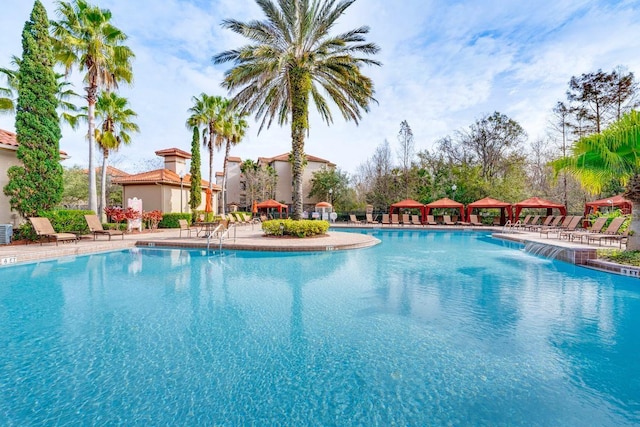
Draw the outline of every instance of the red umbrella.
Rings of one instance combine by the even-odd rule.
[[[258,210],[257,206],[257,202],[258,201],[254,200],[252,206],[252,212],[254,215],[257,214]]]
[[[205,212],[207,212],[208,213],[213,211],[212,204],[212,190],[209,188],[208,187],[205,191],[206,195]]]

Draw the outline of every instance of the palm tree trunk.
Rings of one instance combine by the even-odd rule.
[[[290,76],[292,99],[292,122],[291,126],[292,134],[292,177],[293,183],[292,218],[298,220],[302,218],[303,204],[303,199],[302,182],[304,166],[304,146],[305,134],[309,128],[308,121],[308,117],[309,91],[311,87],[311,79],[307,72],[300,68],[295,68],[290,71]]]
[[[88,123],[88,139],[89,149],[88,151],[89,155],[88,170],[89,192],[88,209],[97,213],[97,199],[96,180],[94,162],[94,143],[95,121],[95,107],[97,92],[97,85],[90,85],[86,87],[88,107],[87,113]]]
[[[102,222],[105,222],[105,214],[104,210],[107,206],[106,199],[106,190],[107,168],[107,161],[109,152],[106,148],[103,151],[103,161],[101,175],[101,195],[98,215]]]
[[[214,132],[210,130],[209,142],[208,146],[209,150],[209,189],[212,189],[213,183],[213,170],[214,148]]]
[[[224,216],[225,213],[227,201],[226,198],[226,193],[227,171],[227,166],[230,149],[231,144],[229,139],[226,139],[225,155],[223,163],[223,169],[222,192],[222,204],[221,211]]]

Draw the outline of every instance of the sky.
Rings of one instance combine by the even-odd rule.
[[[382,48],[375,58],[384,64],[380,67],[365,67],[363,72],[374,80],[376,101],[358,125],[344,120],[336,107],[332,108],[334,123],[326,125],[311,106],[309,135],[305,144],[305,153],[332,161],[342,170],[351,174],[372,155],[377,147],[388,139],[394,153],[399,150],[398,137],[401,122],[406,119],[413,132],[416,151],[434,148],[434,141],[467,127],[487,113],[500,112],[521,123],[531,141],[546,136],[551,110],[556,102],[565,100],[569,78],[601,69],[609,72],[621,64],[640,78],[640,3],[636,0],[605,1],[565,0],[538,0],[530,2],[507,0],[357,0],[337,22],[336,33],[365,25],[371,27],[367,39]],[[230,63],[214,66],[211,59],[215,54],[244,45],[246,40],[221,27],[222,19],[259,20],[265,18],[254,0],[94,0],[94,4],[112,11],[114,24],[129,36],[127,43],[135,53],[133,85],[120,87],[120,94],[128,98],[142,132],[133,136],[133,141],[113,156],[113,165],[131,173],[151,163],[156,150],[175,147],[190,152],[191,132],[184,126],[193,97],[202,94],[231,96],[220,84]],[[276,156],[291,151],[290,129],[276,124],[258,134],[259,125],[251,118],[246,137],[230,154],[245,159]],[[33,6],[32,0],[3,0],[0,18],[0,66],[11,67],[11,55],[21,55],[21,32]],[[63,165],[88,165],[88,149],[84,129],[63,128],[61,149],[70,155]],[[76,68],[69,76],[79,94],[83,92],[82,76]],[[0,128],[15,131],[13,116],[1,115]],[[42,0],[51,20],[56,18],[55,0]],[[223,151],[214,153],[215,171],[222,170]],[[202,151],[202,173],[208,177],[208,155]]]

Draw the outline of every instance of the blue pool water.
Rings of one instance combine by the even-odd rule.
[[[617,426],[640,424],[640,281],[596,272],[530,255],[516,245],[503,243],[474,232],[370,231],[384,242],[376,247],[355,251],[303,254],[240,252],[211,257],[199,251],[165,250],[130,250],[0,269],[0,425],[339,425],[358,425]]]

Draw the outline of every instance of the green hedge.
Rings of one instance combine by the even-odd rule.
[[[179,224],[178,220],[181,219],[187,220],[187,222],[191,222],[192,218],[192,213],[164,213],[162,219],[159,223],[158,228],[179,228]]]
[[[89,232],[88,226],[84,215],[95,214],[92,210],[51,210],[49,211],[44,211],[38,212],[38,216],[49,218],[50,221],[53,227],[56,232],[74,232],[82,234],[88,234]]]
[[[262,228],[265,234],[278,236],[283,235],[289,235],[299,237],[307,237],[325,234],[329,228],[329,224],[327,221],[317,220],[303,220],[281,219],[277,219],[262,222]]]

